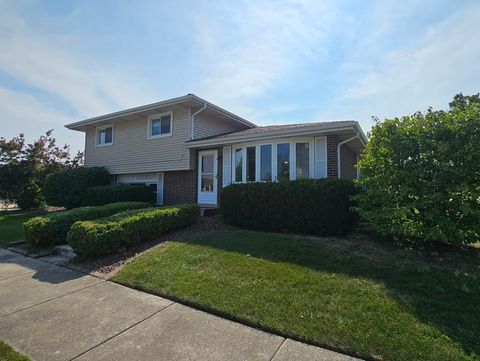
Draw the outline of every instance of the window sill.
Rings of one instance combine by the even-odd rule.
[[[103,144],[96,144],[95,147],[104,147],[113,145],[113,142],[109,143]]]
[[[168,133],[166,134],[156,135],[152,136],[148,136],[147,139],[155,139],[168,137],[172,136],[172,133]]]

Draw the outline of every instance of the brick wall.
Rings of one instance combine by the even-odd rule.
[[[357,160],[357,156],[355,152],[349,148],[347,144],[341,146],[341,152],[340,159],[341,165],[340,170],[341,174],[341,178],[352,179],[356,179],[357,175],[356,164]]]
[[[337,146],[340,141],[337,135],[328,135],[327,138],[327,178],[337,178],[338,176],[337,163]]]
[[[197,170],[190,170],[188,171],[178,171],[164,172],[164,204],[167,205],[183,203],[197,203]]]
[[[164,204],[167,205],[182,203],[197,203],[198,181],[198,152],[196,151],[192,153],[196,160],[195,164],[195,169],[188,171],[180,171],[164,172]],[[223,176],[223,148],[218,148],[218,173],[217,202],[219,205],[222,188]]]

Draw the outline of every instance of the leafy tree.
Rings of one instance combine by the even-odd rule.
[[[22,209],[37,207],[43,203],[43,198],[41,189],[47,175],[54,172],[67,168],[82,166],[83,158],[83,153],[79,152],[72,158],[70,155],[70,147],[67,145],[60,147],[56,145],[56,141],[52,134],[53,130],[48,130],[46,134],[41,136],[31,144],[26,144],[24,134],[20,134],[12,139],[8,140],[2,137],[0,139],[0,199],[7,203],[16,203]]]
[[[365,191],[357,197],[359,214],[370,222],[376,230],[385,235],[407,238],[434,240],[457,244],[480,241],[480,94],[469,96],[458,94],[454,98],[448,111],[435,111],[430,109],[424,114],[418,112],[412,115],[378,122],[372,129],[370,140],[358,165],[363,176],[359,183]]]

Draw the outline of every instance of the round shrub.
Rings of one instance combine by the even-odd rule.
[[[124,202],[133,201],[154,203],[155,200],[153,190],[144,185],[109,185],[105,186],[99,186],[88,188],[84,193],[82,200],[82,206],[100,205],[117,202]]]
[[[350,198],[358,192],[351,180],[322,179],[320,180],[303,180],[280,182],[233,184],[224,189],[221,196],[221,209],[223,217],[226,223],[249,229],[269,231],[290,232],[325,236],[330,235],[343,235],[351,231],[357,218],[351,210],[353,204]]]
[[[90,221],[81,221],[74,223],[67,235],[68,243],[78,255],[85,257],[89,257],[112,253],[123,247],[130,247],[136,244],[155,239],[168,232],[194,223],[199,214],[199,207],[195,204],[186,204],[182,205],[126,211],[109,217]]]
[[[371,133],[371,137],[359,163],[360,171],[362,175],[361,184],[365,191],[358,196],[358,211],[379,233],[400,238],[437,241],[455,244],[472,243],[480,240],[480,109],[479,96],[470,96],[456,95],[449,111],[438,111],[428,110],[425,114],[419,113],[409,116],[384,121],[375,125]]]
[[[24,223],[25,237],[28,244],[33,245],[43,245],[54,246],[60,244],[66,243],[67,234],[72,224],[77,221],[94,219],[109,216],[122,211],[148,207],[149,203],[139,202],[120,202],[98,206],[82,207],[64,211],[51,213],[44,216],[34,217]]]
[[[53,206],[62,206],[68,209],[77,207],[81,205],[84,192],[90,187],[108,185],[110,182],[110,176],[107,170],[102,167],[94,167],[92,168],[72,168],[48,175],[45,181],[43,189],[45,199],[47,204]]]

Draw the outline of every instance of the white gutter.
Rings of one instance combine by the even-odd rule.
[[[191,115],[191,140],[193,140],[195,139],[194,132],[194,120],[196,115],[203,111],[207,108],[207,104],[205,102],[203,106],[203,107],[198,110]]]
[[[363,141],[360,138],[358,132],[356,132],[356,135],[337,144],[337,167],[338,179],[342,178],[341,177],[341,155],[340,150],[342,145],[351,141],[358,138],[362,143],[363,145]]]
[[[326,127],[304,127],[300,130],[296,129],[292,129],[277,131],[273,131],[266,133],[242,135],[241,136],[233,137],[216,138],[203,140],[197,140],[191,143],[187,142],[185,147],[191,148],[229,144],[243,143],[248,141],[263,140],[285,137],[296,136],[307,136],[313,134],[322,134],[329,132],[351,130],[356,134],[358,134],[355,127],[349,126],[340,127],[336,126]]]

